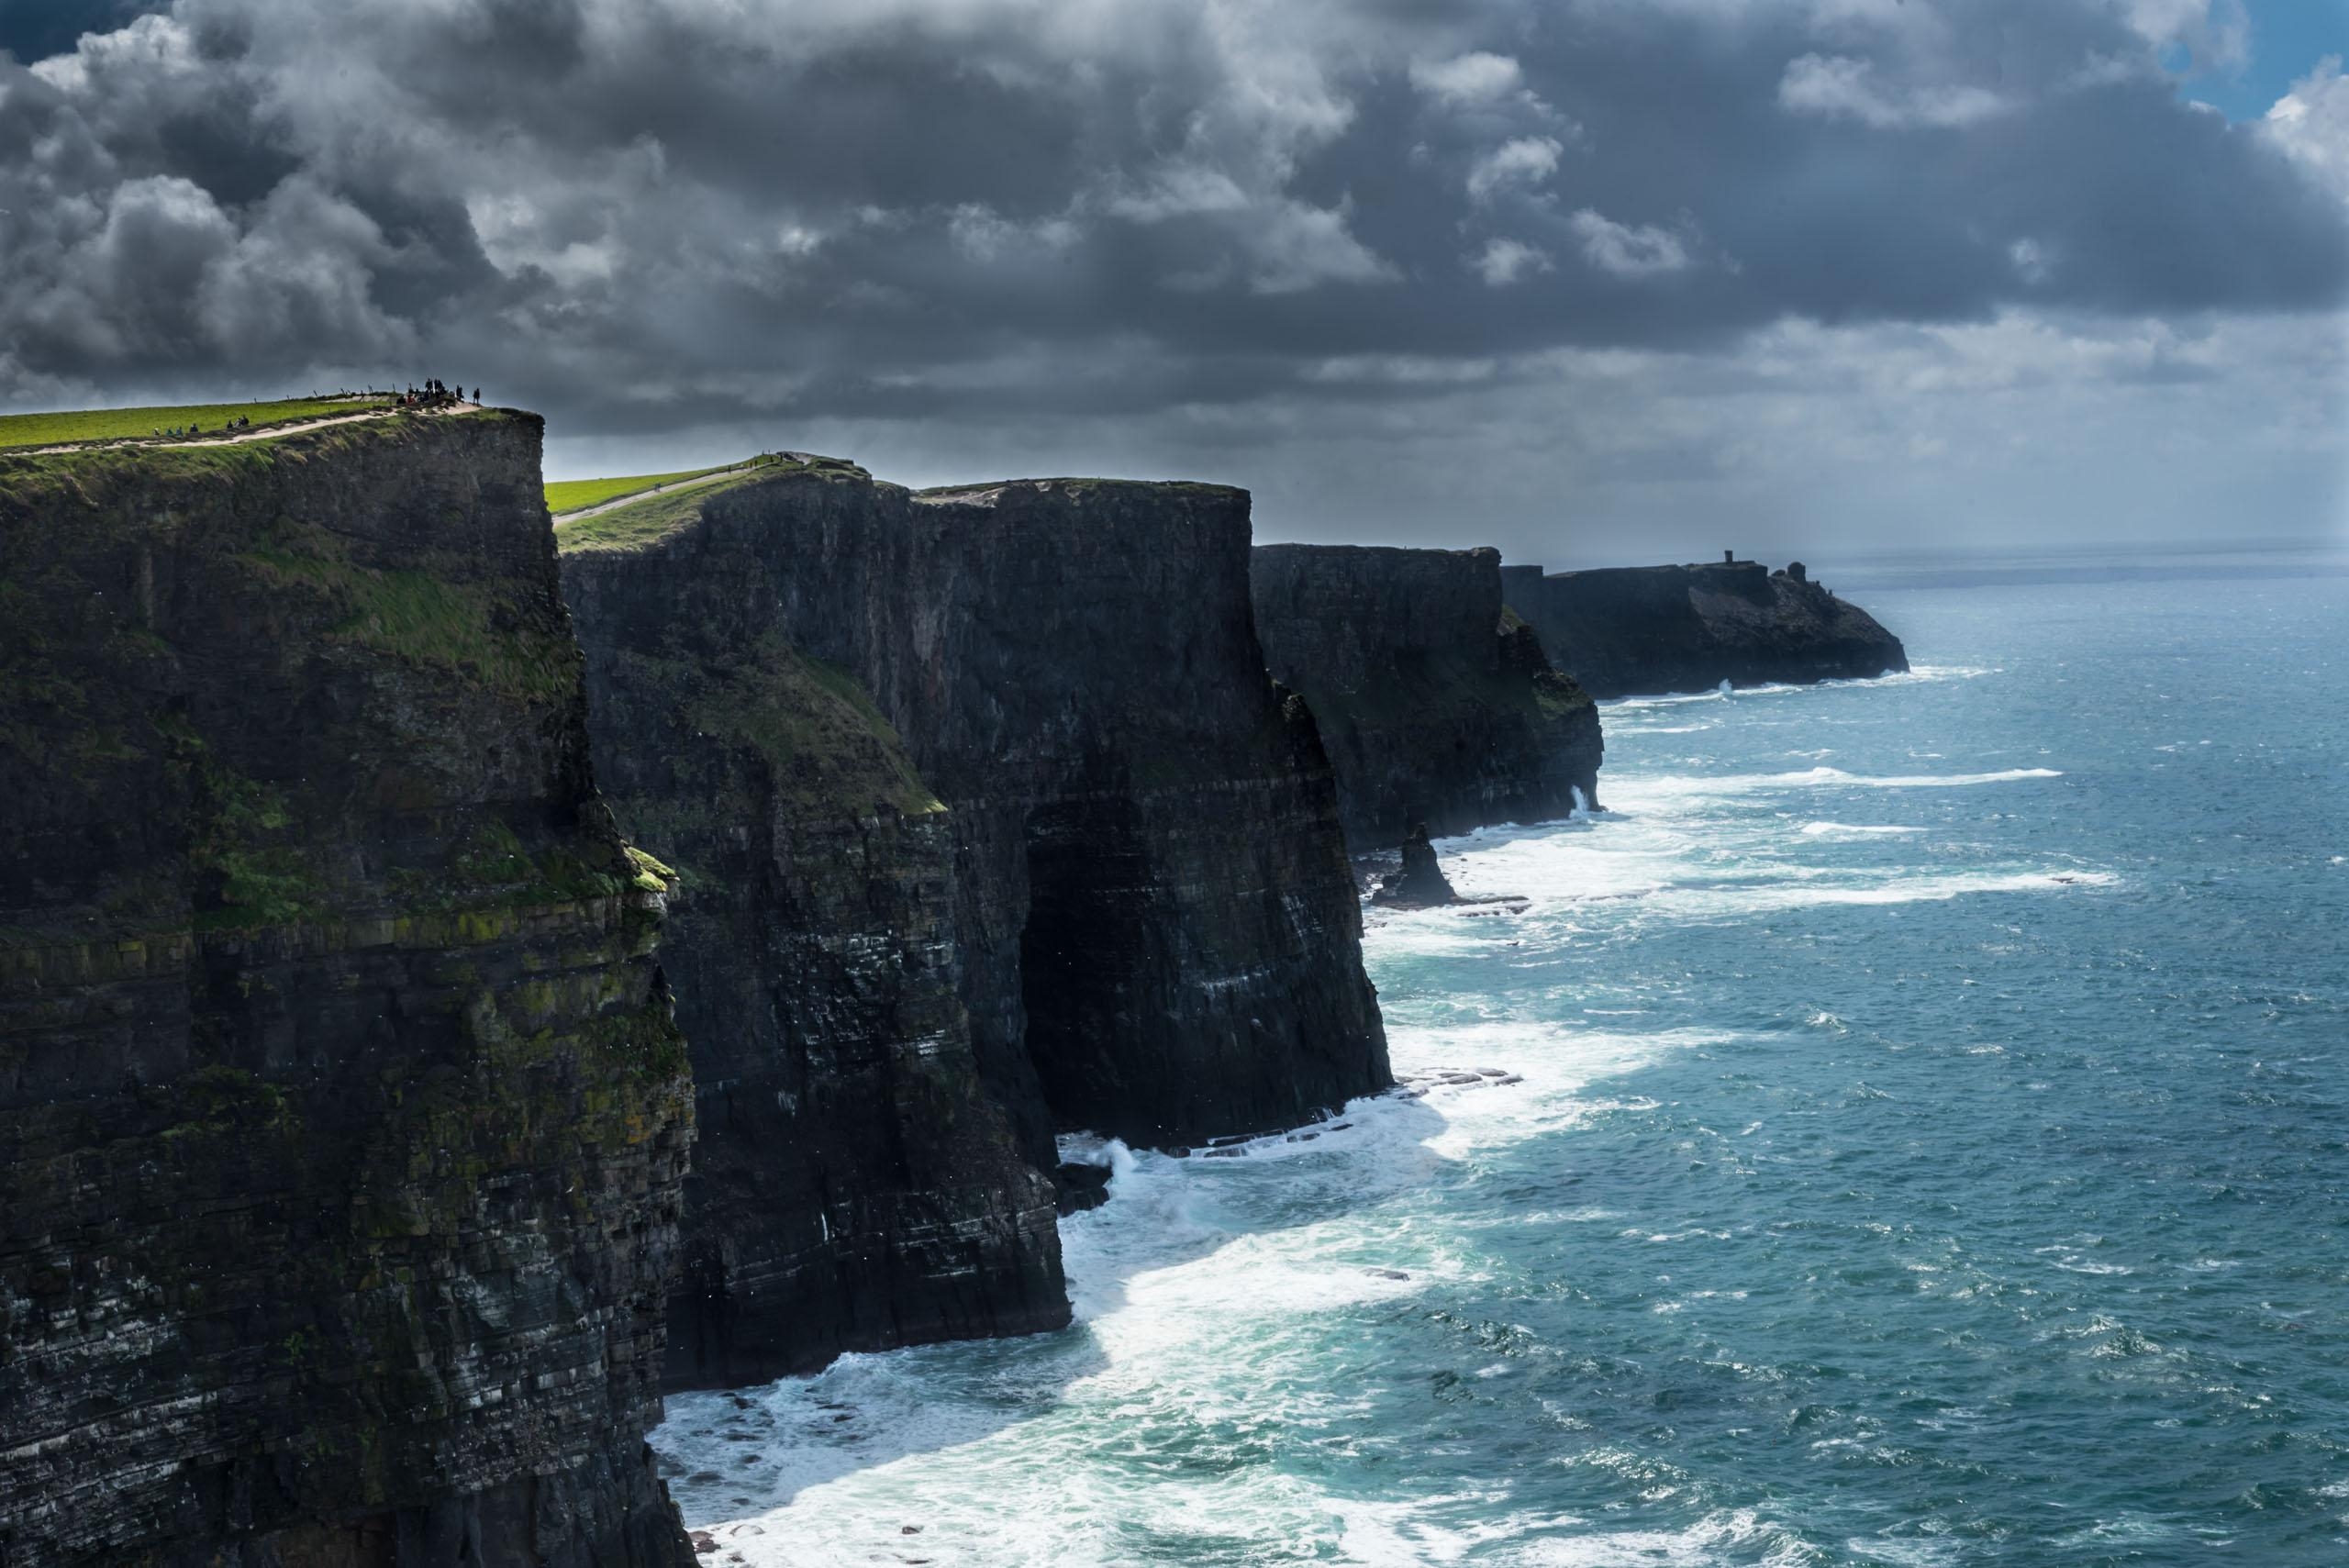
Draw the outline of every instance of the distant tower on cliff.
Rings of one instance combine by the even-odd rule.
[[[1736,560],[1733,550],[1724,550],[1724,564],[1733,565]]]

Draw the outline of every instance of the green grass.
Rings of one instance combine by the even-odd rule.
[[[819,457],[806,462],[773,456],[750,467],[693,488],[645,496],[594,517],[567,522],[556,520],[557,549],[566,554],[587,550],[630,551],[643,549],[689,526],[714,497],[752,483],[801,473],[832,480],[869,477],[863,470],[844,460]]]
[[[550,512],[561,514],[582,509],[675,482],[700,477],[735,465],[722,464],[701,470],[656,474],[547,483],[544,489]]]
[[[220,432],[232,418],[250,417],[256,428],[272,424],[352,413],[382,406],[380,400],[339,397],[214,405],[155,406],[0,416],[0,449],[49,446],[74,442],[150,437],[158,429],[199,426],[204,436]]]

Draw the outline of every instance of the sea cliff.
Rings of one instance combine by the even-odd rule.
[[[1736,685],[1872,677],[1909,667],[1902,643],[1864,610],[1810,580],[1799,562],[1775,572],[1753,561],[1592,570],[1544,574],[1539,566],[1512,565],[1502,568],[1507,602],[1536,632],[1553,661],[1597,697],[1710,689],[1725,681]]]
[[[1272,674],[1308,699],[1334,770],[1349,842],[1355,854],[1393,850],[1420,823],[1440,837],[1493,824],[1561,818],[1578,804],[1596,805],[1603,743],[1596,704],[1575,683],[1553,670],[1534,633],[1504,607],[1498,551],[1271,544],[1252,550],[1251,569],[1254,621]]]
[[[671,949],[705,1127],[670,1374],[680,1383],[738,1383],[857,1349],[1065,1322],[1050,1183],[1055,1131],[1081,1129],[1159,1146],[1290,1126],[1390,1081],[1327,759],[1310,712],[1267,678],[1249,615],[1247,495],[1217,486],[1030,480],[915,495],[843,463],[817,460],[769,468],[566,526],[563,582],[588,657],[597,751],[622,819],[685,881]]]
[[[242,446],[91,451],[0,460],[0,1562],[36,1564],[678,1566],[692,1558],[642,1439],[657,1415],[662,1318],[692,1125],[686,1063],[655,957],[664,881],[626,850],[591,787],[582,684],[540,493],[538,420],[487,414],[384,419]]]

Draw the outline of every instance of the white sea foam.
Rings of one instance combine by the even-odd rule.
[[[1532,1541],[1500,1561],[1528,1568],[1708,1568],[1725,1562],[1756,1563],[1765,1568],[1795,1568],[1818,1562],[1821,1559],[1790,1529],[1762,1519],[1751,1510],[1717,1511],[1679,1530],[1617,1530],[1553,1536]]]
[[[1579,1521],[1512,1518],[1499,1497],[1486,1524],[1446,1529],[1429,1517],[1444,1499],[1368,1507],[1264,1465],[1199,1478],[1171,1465],[1103,1463],[1102,1444],[1139,1455],[1306,1437],[1341,1446],[1363,1440],[1364,1392],[1325,1377],[1326,1346],[1311,1327],[1333,1314],[1480,1281],[1489,1265],[1472,1240],[1445,1224],[1429,1196],[1464,1160],[1603,1113],[1653,1110],[1652,1102],[1588,1096],[1586,1087],[1674,1051],[1732,1038],[1718,1031],[1628,1031],[1494,1019],[1463,1026],[1397,1021],[1389,1039],[1398,1073],[1465,1068],[1479,1084],[1435,1084],[1424,1098],[1357,1100],[1305,1142],[1276,1136],[1183,1160],[1085,1137],[1063,1140],[1063,1154],[1109,1164],[1113,1202],[1063,1222],[1063,1251],[1079,1326],[1068,1333],[985,1347],[951,1346],[844,1358],[823,1373],[743,1394],[677,1396],[655,1440],[689,1520],[753,1568],[920,1557],[974,1567],[1130,1561],[1130,1540],[1155,1533],[1233,1555],[1268,1540],[1312,1546],[1325,1561],[1438,1563]],[[1595,1207],[1562,1218],[1599,1222],[1614,1217]],[[1477,1068],[1520,1079],[1499,1084]]]
[[[1673,795],[1722,795],[1815,788],[1866,788],[1897,789],[1967,787],[2062,777],[2062,771],[2042,767],[2018,768],[1977,773],[1876,775],[1855,774],[1840,768],[1822,765],[1809,769],[1774,773],[1677,776],[1661,780],[1642,781],[1631,786],[1634,793],[1645,786]],[[1620,798],[1626,793],[1620,784],[1613,792]]]
[[[1920,827],[1886,825],[1856,825],[1830,821],[1812,821],[1804,825],[1801,831],[1805,837],[1842,840],[1857,840],[1878,837],[1917,836],[1926,833],[1929,829]]]

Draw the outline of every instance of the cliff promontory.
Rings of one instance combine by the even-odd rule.
[[[1445,836],[1489,824],[1564,817],[1577,803],[1595,806],[1603,744],[1596,705],[1572,680],[1553,671],[1534,634],[1504,608],[1498,551],[1271,544],[1252,551],[1251,574],[1255,627],[1273,676],[1307,698],[1337,777],[1346,833],[1356,854],[1396,848],[1416,825]]]
[[[1578,571],[1546,574],[1537,565],[1502,568],[1508,604],[1536,631],[1553,661],[1598,697],[1709,689],[1725,681],[1736,685],[1872,677],[1909,667],[1902,643],[1862,609],[1811,581],[1799,562],[1775,573],[1753,561]]]
[[[563,583],[588,657],[597,748],[622,822],[684,878],[668,953],[694,1062],[703,1129],[670,1373],[681,1383],[740,1383],[856,1349],[1065,1322],[1053,1219],[1053,1132],[1081,1128],[1158,1146],[1290,1125],[1388,1083],[1384,1035],[1359,955],[1359,924],[1328,765],[1310,714],[1267,679],[1249,617],[1247,495],[1211,486],[1029,481],[918,495],[824,460],[771,467],[565,526]]]
[[[458,1563],[676,1567],[692,1558],[642,1439],[657,1410],[662,1316],[692,1123],[685,1055],[654,959],[663,882],[625,848],[591,788],[584,698],[540,497],[537,420],[490,413],[384,418],[250,444],[0,459],[0,1562],[341,1568]]]

